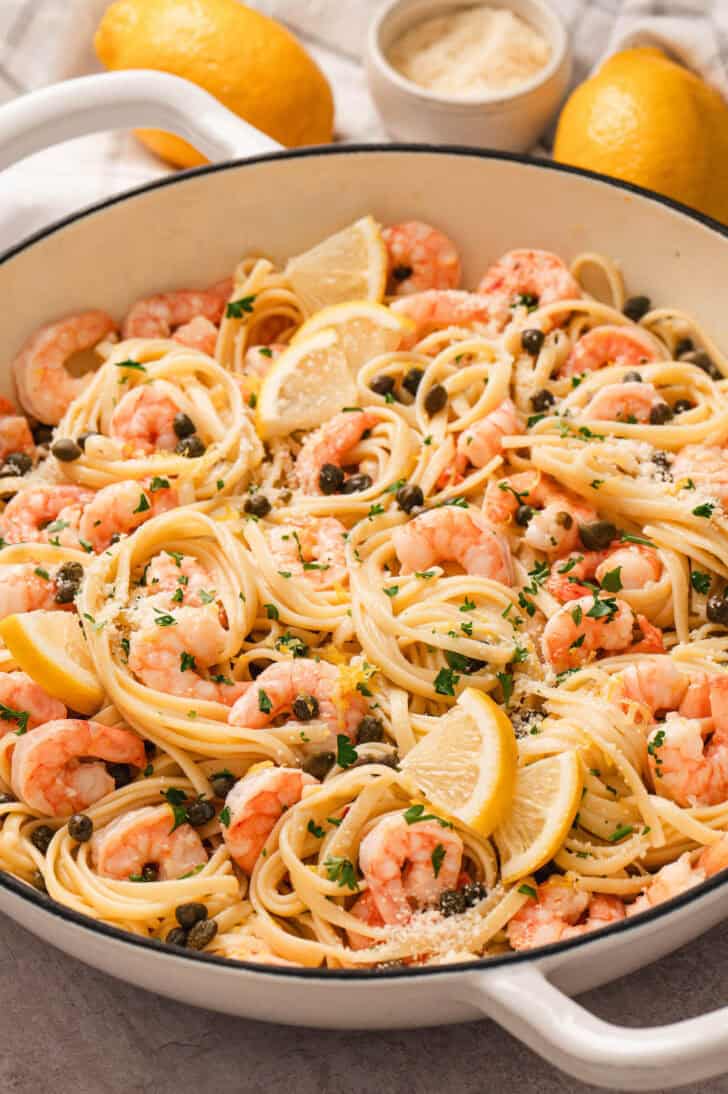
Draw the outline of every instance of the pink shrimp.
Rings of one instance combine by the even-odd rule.
[[[597,519],[598,514],[578,497],[567,492],[547,476],[532,472],[523,472],[504,479],[489,483],[485,493],[484,510],[489,519],[497,524],[509,522],[522,505],[538,510],[529,517],[524,538],[530,546],[552,557],[564,554],[577,548],[580,543],[579,525],[590,523]]]
[[[79,543],[79,529],[84,509],[94,498],[94,492],[72,484],[45,484],[31,486],[18,493],[7,505],[0,519],[0,532],[7,543],[33,542],[52,542],[57,545],[77,547]]]
[[[582,295],[581,289],[560,257],[542,250],[517,249],[508,252],[489,268],[478,285],[478,293],[489,299],[492,317],[497,318],[500,327],[505,326],[511,318],[513,307],[522,302],[521,298],[535,298],[533,303],[542,306],[566,299],[579,299]]]
[[[327,662],[304,658],[297,658],[293,660],[277,662],[269,666],[251,683],[247,684],[245,692],[231,709],[228,720],[231,724],[256,729],[266,727],[278,716],[292,711],[294,702],[298,697],[315,700],[318,709],[315,717],[327,724],[335,741],[335,735],[344,734],[354,739],[359,722],[368,712],[367,704],[337,667]]]
[[[356,411],[337,414],[317,430],[306,437],[297,458],[296,471],[301,488],[306,494],[321,494],[319,475],[325,463],[340,466],[367,430],[373,428],[380,419],[378,413],[373,411]]]
[[[619,580],[622,589],[627,591],[638,590],[659,580],[662,576],[663,568],[659,553],[653,548],[641,545],[622,545],[618,544],[601,551],[576,552],[554,563],[545,586],[548,592],[562,603],[588,595],[590,588],[580,582],[593,581],[600,585],[609,573],[619,570]]]
[[[525,950],[580,936],[619,921],[625,917],[625,907],[623,902],[615,896],[580,891],[561,879],[555,878],[548,880],[537,887],[537,899],[528,899],[507,925],[506,930],[508,941],[514,950]]]
[[[439,290],[456,289],[460,282],[461,266],[457,250],[453,242],[441,231],[425,223],[415,220],[393,225],[383,229],[382,234],[388,252],[388,292],[393,295],[402,296],[429,290]]]
[[[174,429],[174,419],[180,413],[175,386],[162,379],[133,388],[123,395],[113,412],[109,426],[109,436],[128,443],[130,454],[147,454],[157,451],[174,451],[179,439]]]
[[[658,358],[658,352],[654,343],[647,333],[636,328],[610,325],[603,325],[589,330],[579,338],[560,370],[560,375],[569,377],[597,370],[606,365],[617,365],[631,368],[654,361]]]
[[[66,718],[67,711],[65,705],[50,695],[37,683],[21,670],[0,674],[0,707],[2,711],[0,718],[0,738],[12,732],[22,734],[29,729],[33,729],[47,722]]]
[[[327,587],[344,582],[348,575],[345,556],[346,528],[340,521],[332,517],[317,518],[302,518],[294,523],[272,527],[268,539],[271,551],[277,569],[282,572],[304,577],[308,582],[318,587]]]
[[[175,827],[175,817],[169,804],[137,808],[121,814],[94,834],[90,845],[92,866],[100,876],[122,880],[141,876],[145,865],[154,864],[158,867],[158,877],[160,881],[177,879],[206,864],[209,859],[200,836],[187,822]]]
[[[584,409],[584,416],[590,419],[642,423],[650,422],[657,407],[669,407],[652,384],[636,381],[607,384],[594,395]]]
[[[163,592],[159,597],[153,595],[136,602],[135,616],[139,625],[131,632],[128,659],[128,668],[146,686],[166,694],[231,705],[240,696],[244,686],[227,679],[207,679],[200,673],[222,662],[227,647],[228,633],[220,621],[219,607],[214,602],[199,607],[176,606],[171,611],[169,597]],[[163,626],[157,622],[161,617]]]
[[[479,468],[483,467],[502,451],[502,441],[505,436],[521,434],[525,431],[515,406],[510,398],[506,398],[501,404],[479,421],[462,431],[458,438],[456,449],[455,470],[461,475],[469,465]]]
[[[115,763],[130,764],[141,769],[147,765],[143,741],[129,729],[103,725],[97,722],[74,719],[52,720],[19,738],[13,752],[11,767],[11,785],[16,797],[38,812],[53,816],[64,816],[85,808],[114,790],[116,784],[103,763],[80,762],[90,758]]]
[[[179,327],[172,336],[172,340],[189,348],[195,349],[214,358],[218,334],[218,327],[205,316],[197,316],[189,322]]]
[[[246,874],[251,875],[261,851],[279,819],[286,810],[300,801],[305,787],[319,784],[318,780],[298,769],[283,767],[266,767],[238,781],[228,794],[225,803],[229,813],[229,823],[222,827],[223,838],[232,858]]]
[[[68,602],[59,602],[57,598],[58,588],[56,580],[60,567],[34,562],[26,562],[0,566],[0,620],[13,614],[38,610],[53,610],[72,609],[72,604]]]
[[[432,565],[442,561],[456,562],[469,574],[487,578],[511,586],[513,582],[513,564],[507,540],[477,509],[443,506],[422,513],[405,524],[395,528],[392,533],[392,540],[403,574],[426,570]]]
[[[635,702],[646,708],[653,722],[658,712],[676,712],[687,718],[707,718],[711,716],[710,695],[710,677],[704,672],[680,672],[668,655],[638,662],[627,667],[616,679],[616,697],[628,701]]]
[[[203,317],[215,325],[219,323],[232,289],[231,278],[212,285],[208,290],[180,290],[156,295],[138,300],[133,306],[124,320],[123,338],[169,338],[175,329],[185,326],[198,317]]]
[[[196,607],[201,606],[206,602],[200,595],[202,590],[210,595],[213,585],[212,578],[208,570],[194,557],[179,554],[175,552],[164,551],[152,557],[145,570],[143,591],[149,594],[170,593],[169,605],[180,604]]]
[[[384,920],[380,914],[371,891],[367,889],[360,895],[349,909],[349,913],[362,922],[372,927],[381,927],[385,926]],[[357,950],[367,948],[376,944],[377,940],[366,935],[347,929],[348,946],[352,949]]]
[[[408,824],[403,813],[384,815],[363,839],[359,848],[359,865],[377,910],[386,924],[402,924],[408,922],[414,908],[422,909],[435,904],[443,891],[455,888],[460,874],[463,850],[463,841],[454,829],[442,826],[435,820],[424,820]]]
[[[0,460],[4,460],[12,453],[22,453],[33,454],[35,450],[33,438],[27,419],[18,413],[16,409],[10,401],[0,395]]]
[[[88,377],[72,377],[66,366],[70,358],[80,352],[91,349],[117,328],[112,318],[104,311],[89,311],[43,326],[29,338],[11,365],[21,407],[29,414],[49,426],[58,424],[71,403],[88,382]]]
[[[650,909],[701,883],[728,867],[728,838],[724,835],[721,839],[703,848],[696,861],[693,852],[686,852],[673,862],[667,864],[651,877],[642,892],[633,903],[627,906],[627,915],[631,916]]]
[[[619,599],[583,597],[564,605],[547,621],[542,637],[543,655],[554,671],[559,672],[585,664],[600,651],[615,653],[628,651],[663,652],[661,631],[648,622],[644,616],[635,613],[627,603]],[[599,607],[599,615],[594,615],[595,607]]]
[[[655,726],[648,740],[648,762],[656,792],[684,807],[721,804],[728,799],[728,673],[714,674],[709,681],[711,719],[689,718],[677,713],[668,714],[665,721]],[[712,729],[713,733],[707,744],[704,739]]]
[[[268,345],[253,345],[248,348],[244,358],[243,371],[246,376],[251,376],[262,378],[269,370],[273,361],[287,348],[285,343],[272,343]]]
[[[415,323],[415,332],[402,338],[400,348],[404,349],[409,348],[431,331],[452,326],[487,326],[491,320],[491,302],[483,295],[460,290],[440,290],[433,289],[400,298],[391,305],[391,310],[410,319]]]
[[[84,507],[79,528],[81,538],[88,542],[96,552],[102,551],[121,535],[132,532],[148,519],[175,508],[177,504],[177,493],[174,485],[152,490],[152,480],[129,480],[110,484],[100,490]]]
[[[728,448],[715,445],[696,445],[686,446],[677,453],[672,468],[674,480],[678,483],[681,479],[692,480],[696,487],[719,499],[724,507],[728,505]]]

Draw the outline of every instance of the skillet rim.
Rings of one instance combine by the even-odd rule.
[[[199,962],[231,971],[235,968],[257,974],[289,980],[340,981],[377,981],[407,978],[420,978],[509,967],[553,957],[661,919],[728,883],[720,874],[635,917],[626,918],[592,934],[515,953],[439,966],[414,966],[386,970],[326,969],[302,967],[288,968],[243,961],[169,946],[159,940],[140,937],[64,906],[5,871],[0,871],[0,887],[55,917],[123,944],[138,947],[160,956],[178,961]],[[77,221],[101,212],[112,206],[154,190],[184,182],[188,179],[273,161],[336,155],[354,155],[374,152],[461,156],[515,163],[528,167],[582,177],[665,206],[728,239],[728,228],[709,216],[646,188],[593,171],[526,155],[455,145],[439,145],[423,143],[375,143],[317,146],[273,152],[196,167],[139,185],[82,208],[25,237],[0,253],[0,266],[39,242]]]

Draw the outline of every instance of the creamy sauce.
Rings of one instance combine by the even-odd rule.
[[[489,92],[508,91],[527,81],[548,63],[551,53],[550,47],[543,36],[522,19],[507,10],[477,6],[453,11],[424,21],[407,30],[393,45],[389,54],[390,63],[406,78],[428,90],[452,97],[466,98]]]

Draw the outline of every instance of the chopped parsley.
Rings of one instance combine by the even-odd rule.
[[[258,707],[261,713],[267,714],[271,713],[273,706],[271,701],[268,695],[264,689],[260,688],[258,690]]]
[[[700,594],[704,595],[708,593],[711,585],[711,579],[710,574],[696,570],[691,570],[691,584],[693,589]]]
[[[35,574],[44,580],[49,581],[50,579],[50,575],[48,571],[40,567],[36,567],[34,571]]]
[[[161,796],[165,799],[172,809],[174,818],[174,822],[171,832],[187,821],[187,813],[185,804],[188,800],[186,792],[181,789],[172,787],[166,790],[160,791]]]
[[[395,586],[385,587],[383,591],[387,597],[392,598],[397,595],[399,591],[399,585],[393,585]]]
[[[229,806],[224,806],[219,815],[219,820],[221,824],[226,827],[229,826],[231,818]]]
[[[146,367],[142,364],[132,359],[127,359],[120,362],[115,362],[115,366],[122,369],[128,369],[146,372]]]
[[[325,834],[325,830],[316,824],[313,819],[309,819],[307,826],[307,831],[311,834],[316,838],[322,838]]]
[[[495,674],[502,688],[504,703],[508,705],[512,696],[514,679],[511,673],[504,672]]]
[[[232,318],[241,319],[247,314],[253,313],[253,306],[256,296],[254,295],[248,295],[237,300],[228,302],[225,312],[226,318]]]
[[[529,885],[523,882],[518,888],[518,892],[522,894],[526,895],[533,899],[537,899],[538,895],[537,891],[534,887]]]
[[[652,547],[656,547],[656,544],[652,541],[644,537],[637,535],[623,532],[621,536],[621,541],[623,542],[630,543]]]
[[[160,490],[169,488],[170,484],[168,479],[158,476],[154,476],[151,481],[149,489],[152,493]]]
[[[691,512],[695,516],[707,519],[711,517],[715,507],[714,503],[706,502],[694,508]]]
[[[612,593],[619,592],[623,587],[621,576],[621,565],[605,574],[601,582],[602,589]]]
[[[150,510],[151,506],[149,500],[143,492],[140,494],[139,501],[137,507],[133,511],[133,513],[141,513]]]
[[[446,855],[446,851],[443,845],[438,843],[432,852],[431,859],[434,876],[437,878],[441,869],[444,859]]]
[[[435,691],[440,695],[455,696],[455,691],[454,689],[461,678],[452,669],[443,667],[439,671],[434,680]]]
[[[336,856],[328,856],[324,863],[329,881],[336,881],[341,888],[345,886],[355,892],[359,888],[353,863],[347,858]]]
[[[405,811],[403,815],[405,822],[409,825],[422,821],[435,820],[442,828],[452,828],[453,824],[434,814],[429,813],[425,813],[425,805],[418,803],[411,806]]]
[[[184,672],[188,670],[196,671],[196,664],[194,656],[193,656],[186,652],[182,652],[180,659],[180,671]]]
[[[23,711],[17,710],[0,703],[0,718],[5,721],[14,722],[17,726],[16,735],[22,735],[28,730],[28,723],[30,715],[28,711]]]
[[[358,759],[358,752],[351,744],[349,737],[345,734],[337,734],[337,764],[341,767],[345,769],[352,766]]]
[[[275,646],[278,651],[287,650],[294,658],[299,657],[305,657],[309,650],[309,648],[303,640],[296,636],[287,632],[275,639]]]
[[[371,505],[368,512],[368,519],[372,519],[375,517],[384,513],[384,506],[379,503],[374,503],[376,504]]]
[[[276,605],[269,603],[265,603],[263,606],[265,610],[268,619],[277,620],[279,619],[279,611]]]
[[[615,829],[616,830],[607,837],[609,842],[616,842],[632,834],[634,830],[632,825],[626,824],[628,825],[622,825]]]
[[[475,610],[476,606],[475,602],[471,600],[466,596],[463,604],[459,606],[459,611],[463,612],[467,612]]]

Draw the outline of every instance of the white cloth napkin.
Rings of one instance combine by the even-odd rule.
[[[83,138],[39,154],[0,174],[0,249],[57,218],[107,196],[169,172],[168,168],[143,148],[130,134],[110,133]],[[575,52],[575,81],[580,81],[609,53],[630,44],[658,44],[707,78],[728,98],[728,0],[550,0],[569,28]],[[93,31],[109,0],[0,0],[0,104],[30,89],[100,69],[92,49]],[[361,64],[367,26],[381,0],[247,0],[248,4],[287,24],[304,42],[330,80],[336,98],[336,136],[342,141],[369,141],[386,139],[368,94]]]

